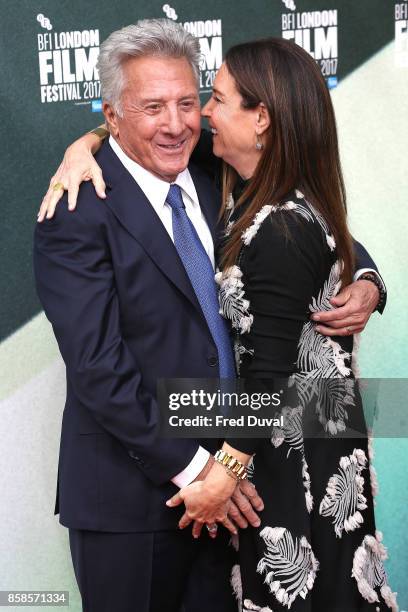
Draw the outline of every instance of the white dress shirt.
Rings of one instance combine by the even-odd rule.
[[[154,175],[127,156],[112,136],[110,136],[109,143],[116,155],[138,184],[160,219],[173,242],[174,242],[172,223],[172,209],[166,202],[170,184]],[[212,236],[200,207],[197,193],[192,178],[187,168],[178,175],[174,183],[180,187],[183,200],[187,214],[195,229],[214,267],[214,248]],[[210,455],[208,451],[200,446],[194,457],[184,470],[171,479],[174,484],[181,488],[191,483],[198,475],[206,464]]]
[[[114,139],[110,136],[109,143],[123,164],[135,180],[151,204],[174,243],[172,224],[172,209],[166,201],[170,186],[170,183],[163,180],[154,175],[127,156]],[[212,237],[204,216],[201,210],[197,193],[191,176],[187,168],[178,175],[174,183],[180,187],[183,201],[186,209],[186,212],[196,231],[211,261],[214,269],[214,247]]]

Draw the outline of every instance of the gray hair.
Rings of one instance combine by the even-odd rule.
[[[199,68],[201,57],[199,41],[184,29],[182,25],[168,19],[147,19],[113,32],[102,44],[97,65],[101,84],[101,91],[103,100],[111,104],[117,113],[122,117],[121,98],[124,81],[122,65],[131,58],[153,56],[177,58],[185,58],[189,62],[198,85],[199,75]]]

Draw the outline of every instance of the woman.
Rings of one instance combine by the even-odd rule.
[[[382,562],[386,555],[380,535],[376,534],[368,462],[369,451],[366,439],[339,436],[346,429],[363,430],[361,407],[353,383],[353,336],[328,338],[318,335],[309,319],[311,312],[330,309],[329,301],[351,278],[353,266],[352,244],[346,221],[345,197],[340,165],[334,115],[327,87],[314,60],[298,46],[282,39],[268,39],[232,47],[217,75],[213,95],[203,110],[212,128],[214,153],[226,162],[223,180],[223,211],[226,221],[226,235],[222,252],[222,269],[218,276],[221,310],[235,333],[238,370],[250,391],[274,390],[274,379],[291,378],[282,400],[283,427],[271,431],[266,439],[252,440],[229,437],[206,479],[187,486],[168,502],[169,507],[184,503],[187,509],[179,524],[182,528],[194,521],[194,531],[197,536],[205,523],[212,530],[226,516],[232,494],[251,463],[251,477],[264,502],[260,528],[248,528],[239,534],[238,561],[231,580],[242,610],[351,611],[396,609],[395,597],[388,586]],[[302,428],[306,415],[312,414],[312,428],[321,427],[327,439],[309,439]]]
[[[353,259],[351,240],[346,224],[345,197],[338,152],[335,120],[329,94],[316,63],[300,47],[278,38],[233,46],[215,80],[213,97],[202,110],[213,130],[214,153],[228,163],[224,177],[224,213],[228,216],[222,271],[218,276],[222,311],[236,333],[236,350],[240,373],[251,389],[273,389],[272,379],[291,376],[298,386],[293,398],[286,393],[283,411],[286,420],[283,430],[273,432],[269,440],[228,439],[221,449],[246,466],[254,455],[252,479],[265,504],[260,528],[241,531],[239,539],[239,564],[233,570],[233,584],[244,610],[377,610],[396,607],[395,598],[387,584],[382,562],[386,554],[375,528],[366,439],[339,437],[343,430],[362,430],[362,412],[352,383],[353,337],[327,339],[317,334],[309,320],[310,311],[324,310],[341,285],[350,281]],[[215,465],[205,481],[185,487],[169,503],[186,505],[183,527],[192,519],[208,524],[219,519],[236,484],[227,470]],[[311,407],[329,439],[310,439],[301,428],[302,419]]]

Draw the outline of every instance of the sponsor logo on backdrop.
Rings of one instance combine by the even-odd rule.
[[[408,67],[408,2],[406,0],[403,2],[397,3],[394,8],[395,28],[395,62],[398,67]]]
[[[168,4],[164,4],[162,8],[163,11],[167,17],[168,18],[173,20],[177,20],[178,18],[178,16],[174,8],[172,7]]]
[[[205,20],[189,21],[181,22],[185,30],[199,39],[202,57],[200,68],[200,93],[206,93],[210,92],[217,72],[222,63],[222,20],[218,18],[210,18]],[[164,4],[162,10],[169,19],[177,20],[178,16],[175,8],[168,4]]]
[[[282,0],[282,1],[285,5],[287,9],[292,11],[296,10],[296,6],[294,0]]]
[[[37,15],[37,20],[40,24],[42,28],[49,30],[52,30],[52,25],[49,19],[42,14],[41,13]]]
[[[49,19],[39,13],[37,20],[41,26],[49,31],[37,34],[40,88],[40,98],[42,103],[53,103],[69,101],[73,101],[77,104],[90,104],[93,99],[100,98],[100,85],[98,72],[96,66],[99,53],[100,38],[98,29],[63,31],[55,31]]]
[[[307,51],[316,61],[319,65],[329,88],[337,86],[338,52],[338,9],[331,9],[315,11],[300,11],[294,12],[290,2],[283,0],[284,4],[293,12],[281,14],[282,37],[286,39],[292,40]]]

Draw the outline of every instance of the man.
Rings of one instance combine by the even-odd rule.
[[[178,611],[183,601],[187,610],[227,610],[234,606],[230,592],[227,532],[221,533],[214,542],[207,537],[196,543],[189,533],[176,530],[181,514],[164,505],[178,487],[204,476],[211,463],[210,453],[193,440],[167,440],[158,438],[159,416],[155,396],[157,378],[234,376],[232,353],[227,331],[216,302],[202,301],[202,293],[215,295],[213,241],[217,227],[216,190],[207,177],[186,165],[200,134],[200,111],[197,87],[198,41],[172,23],[152,22],[113,33],[101,48],[99,67],[104,95],[104,112],[113,137],[97,157],[109,184],[109,195],[102,207],[89,184],[80,189],[78,211],[72,216],[63,201],[54,219],[37,226],[35,241],[35,267],[39,297],[53,326],[67,370],[67,400],[63,418],[58,483],[60,522],[70,529],[70,542],[75,572],[86,612]],[[193,274],[183,266],[185,254],[175,244],[175,213],[165,202],[171,197],[177,201],[181,193],[186,210],[202,245],[198,253],[201,291]],[[207,260],[211,278],[202,275]],[[182,240],[184,228],[181,223],[177,237]]]
[[[194,541],[188,532],[176,530],[182,511],[167,508],[165,503],[179,487],[206,476],[215,448],[209,441],[205,450],[196,440],[169,440],[158,437],[159,414],[155,396],[157,378],[205,378],[234,376],[231,348],[224,321],[219,317],[215,290],[213,245],[217,232],[218,194],[211,180],[188,162],[200,134],[200,113],[197,86],[199,42],[171,21],[142,22],[114,33],[101,46],[99,68],[104,102],[103,107],[111,138],[102,148],[97,158],[106,180],[108,195],[102,204],[89,183],[81,186],[76,214],[68,213],[66,198],[54,217],[37,226],[34,258],[39,297],[54,329],[67,370],[67,398],[62,427],[58,483],[60,522],[69,528],[72,559],[86,612],[177,612],[183,603],[187,612],[234,610],[227,577],[231,565],[226,530],[216,538]],[[235,498],[248,520],[257,524],[248,497],[259,510],[262,504],[248,484]],[[245,520],[235,507],[235,520],[241,525]],[[234,532],[234,525],[226,518],[225,526]]]

